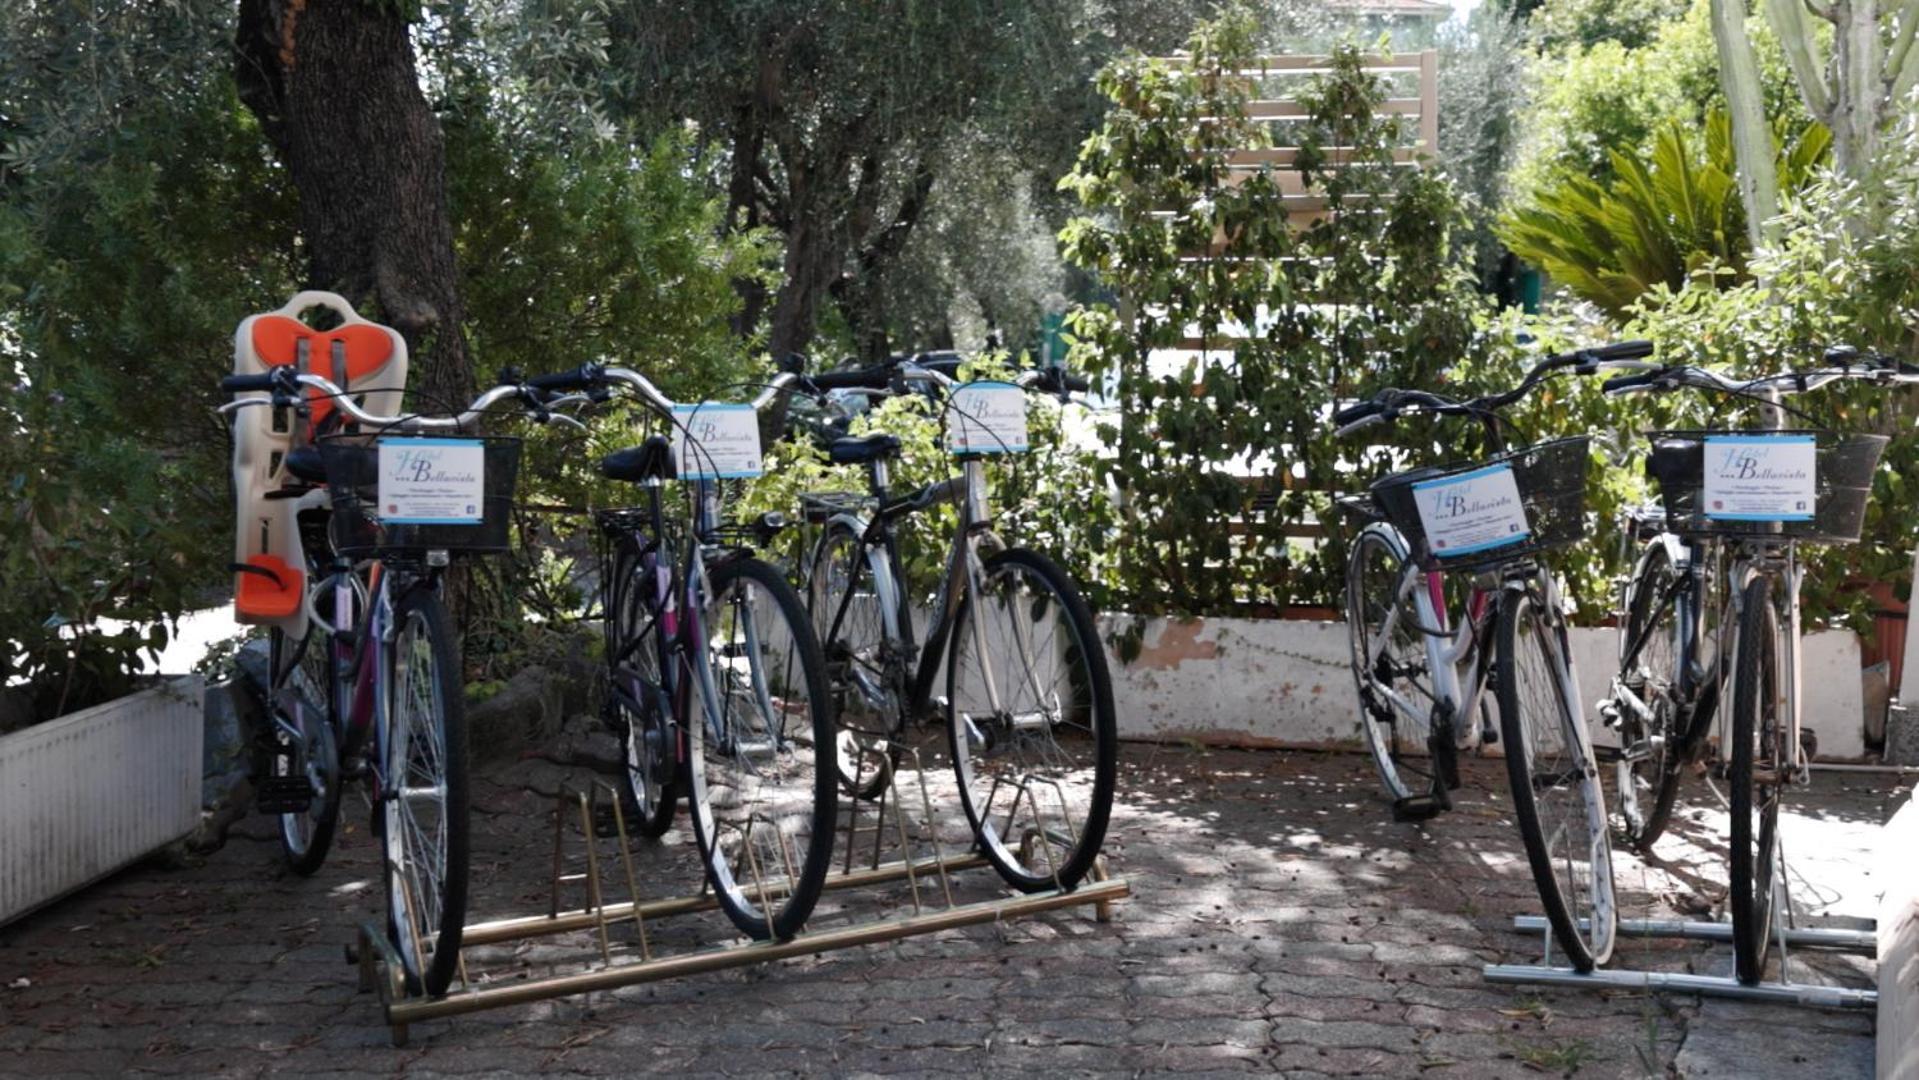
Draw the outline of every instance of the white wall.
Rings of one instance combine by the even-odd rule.
[[[1142,740],[1189,740],[1232,746],[1358,746],[1356,699],[1344,622],[1218,618],[1186,621],[1148,619],[1139,655],[1128,665],[1109,647],[1121,737]],[[1806,726],[1818,732],[1821,758],[1858,758],[1865,754],[1860,657],[1857,639],[1849,630],[1808,634],[1804,644]],[[1606,695],[1617,649],[1615,630],[1575,629],[1574,662],[1589,720],[1596,721],[1592,706]],[[1132,615],[1102,616],[1102,635],[1108,639],[1132,626]]]

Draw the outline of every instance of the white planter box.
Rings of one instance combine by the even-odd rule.
[[[202,680],[190,676],[0,738],[0,925],[102,877],[191,832],[199,823],[204,712]]]
[[[1147,620],[1139,655],[1128,665],[1108,646],[1121,738],[1154,741],[1187,741],[1243,747],[1361,747],[1356,695],[1349,662],[1347,632],[1344,622],[1214,618],[1185,621],[1154,618]],[[1803,644],[1805,726],[1818,732],[1821,758],[1856,759],[1865,755],[1863,698],[1857,637],[1848,630],[1807,634]],[[1617,655],[1616,630],[1578,627],[1573,632],[1574,664],[1590,723],[1596,723],[1592,705],[1606,696]],[[1132,626],[1132,615],[1102,615],[1101,632],[1105,639]],[[1605,727],[1595,726],[1595,738],[1604,742]]]

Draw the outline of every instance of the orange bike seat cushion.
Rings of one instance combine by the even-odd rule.
[[[350,389],[362,378],[382,368],[394,354],[394,344],[388,332],[379,326],[366,323],[347,324],[331,331],[317,331],[294,319],[278,315],[266,315],[255,320],[251,332],[253,349],[266,367],[292,365],[298,358],[298,341],[308,340],[308,363],[310,372],[337,381],[332,366],[332,346],[336,340],[344,346],[347,380],[341,389]],[[334,409],[334,402],[314,390],[309,390],[311,421],[317,427]]]
[[[263,553],[250,556],[247,564],[279,576],[279,581],[260,573],[240,572],[236,608],[241,614],[261,618],[286,618],[298,611],[304,598],[304,574],[277,556]]]

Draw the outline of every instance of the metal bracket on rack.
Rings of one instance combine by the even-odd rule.
[[[823,889],[833,892],[905,880],[910,892],[913,914],[804,931],[787,941],[741,941],[668,956],[655,956],[646,931],[647,920],[716,909],[719,903],[709,888],[694,895],[642,901],[619,795],[602,783],[582,793],[563,788],[556,799],[550,903],[542,914],[468,924],[463,931],[459,987],[435,1000],[407,993],[398,953],[373,923],[361,924],[357,949],[348,953],[359,964],[361,990],[376,992],[396,1046],[405,1044],[410,1024],[494,1008],[811,955],[826,951],[885,942],[1077,906],[1092,905],[1098,922],[1109,922],[1113,903],[1132,894],[1127,881],[1110,877],[1103,855],[1085,880],[1074,887],[965,903],[956,902],[951,874],[989,865],[979,853],[943,851],[934,828],[933,804],[919,751],[907,747],[925,818],[911,823],[901,796],[899,771],[885,754],[886,785],[872,805],[874,838],[870,862],[855,868],[852,853],[861,828],[862,800],[851,800],[845,830],[846,857],[843,869],[828,876]],[[529,938],[592,931],[595,957],[573,972],[479,984],[466,975],[467,950]],[[595,802],[602,788],[610,798],[629,899],[612,903],[606,898],[594,826]],[[584,871],[565,873],[566,820],[576,809],[586,850]],[[768,879],[754,861],[750,886],[765,902],[784,894],[792,873],[792,856],[783,851],[785,876]],[[636,926],[640,958],[624,960],[609,928],[627,920]],[[562,886],[584,884],[587,904],[577,909],[562,909]],[[1031,789],[1042,784],[1029,777],[1010,783],[1041,811]],[[899,845],[898,859],[882,862],[889,830]],[[1025,859],[1042,837],[1031,830],[1021,841]]]

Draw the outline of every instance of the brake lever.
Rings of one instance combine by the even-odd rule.
[[[588,426],[572,416],[560,413],[548,413],[541,417],[536,417],[537,421],[543,424],[557,423],[571,427],[581,432],[589,431]]]

